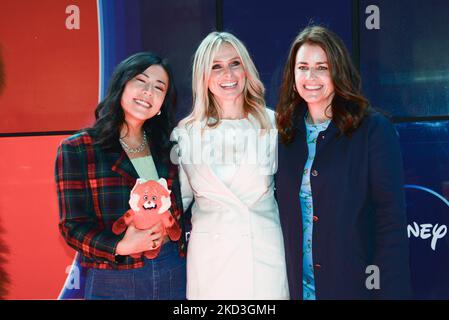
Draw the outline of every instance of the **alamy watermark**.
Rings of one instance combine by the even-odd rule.
[[[79,30],[80,28],[80,10],[78,6],[76,5],[70,5],[66,7],[65,13],[69,15],[66,18],[65,23],[66,29],[71,30]]]
[[[369,14],[366,19],[365,22],[365,26],[367,30],[379,30],[380,28],[380,10],[378,6],[374,5],[370,5],[366,7],[365,12],[367,14]]]
[[[277,170],[278,152],[277,148],[278,132],[276,129],[263,130],[250,128],[248,129],[229,129],[219,130],[202,128],[198,121],[185,129],[181,128],[174,129],[170,140],[178,142],[171,151],[170,156],[171,161],[175,164],[196,165],[210,165],[239,166],[243,165],[256,166],[261,175],[273,175]]]
[[[379,290],[380,288],[380,270],[378,266],[376,265],[368,265],[365,271],[366,274],[368,274],[368,277],[366,278],[365,285],[368,290],[372,290],[374,289]]]
[[[76,290],[80,289],[80,270],[78,266],[74,265],[70,265],[68,266],[67,266],[65,271],[67,275],[68,274],[64,287],[69,290]]]

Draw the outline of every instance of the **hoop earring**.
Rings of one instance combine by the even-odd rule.
[[[161,110],[158,110],[160,111],[157,113],[158,117],[161,113]]]

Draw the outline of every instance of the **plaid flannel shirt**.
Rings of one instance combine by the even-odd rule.
[[[59,227],[61,233],[69,245],[82,254],[81,265],[85,267],[90,267],[102,269],[130,269],[143,267],[143,258],[135,259],[129,256],[117,256],[115,253],[117,244],[125,235],[115,235],[112,231],[112,224],[130,208],[128,203],[130,192],[136,181],[138,175],[131,162],[118,143],[116,148],[106,151],[98,146],[94,146],[92,138],[87,132],[80,132],[62,141],[57,152],[55,168],[55,177],[58,195],[60,220]],[[177,168],[176,164],[163,164],[150,143],[151,151],[159,177],[166,179],[171,193],[171,213],[178,221],[183,231],[181,237],[178,242],[180,255],[185,257],[185,246],[184,225],[182,217],[182,203]]]

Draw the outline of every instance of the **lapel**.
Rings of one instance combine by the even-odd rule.
[[[283,172],[281,179],[284,181],[288,181],[287,185],[290,186],[291,190],[298,191],[300,190],[302,180],[304,167],[308,156],[308,150],[305,138],[303,134],[306,133],[297,132],[295,139],[291,144],[287,146],[283,146],[284,152],[282,159],[282,163],[278,164],[282,167],[279,168],[281,172]]]
[[[193,167],[197,174],[203,177],[204,181],[209,184],[212,184],[215,188],[217,193],[228,201],[232,201],[236,205],[244,209],[247,209],[247,206],[233,193],[231,189],[238,181],[242,181],[242,174],[246,166],[240,165],[237,169],[233,177],[231,182],[230,187],[226,186],[218,176],[214,172],[209,164],[202,163],[193,165]],[[245,159],[247,155],[247,150],[245,150]],[[202,122],[201,126],[202,127],[206,124]],[[245,175],[249,174],[249,172],[245,172]]]
[[[288,181],[287,185],[291,189],[299,192],[302,180],[304,167],[308,156],[308,149],[306,141],[306,130],[304,121],[304,117],[308,108],[302,104],[297,106],[293,122],[293,130],[296,130],[294,141],[287,146],[283,145],[280,147],[283,149],[281,157],[281,161],[279,170],[282,174],[281,181]]]
[[[114,148],[110,155],[114,159],[113,162],[112,171],[116,172],[125,178],[130,186],[134,186],[136,180],[139,176],[133,165],[131,161],[124,150],[120,146]],[[168,169],[166,165],[161,161],[162,158],[153,143],[150,140],[149,146],[151,154],[153,158],[159,178],[163,178],[168,179]]]
[[[164,178],[168,181],[168,169],[167,165],[163,163],[162,159],[163,157],[162,156],[153,143],[150,140],[149,148],[150,146],[150,152],[152,156],[159,178]]]
[[[124,150],[120,150],[122,151],[111,153],[111,156],[116,159],[117,159],[113,164],[111,170],[118,173],[119,174],[124,177],[130,187],[134,186],[135,183],[137,178],[138,178],[138,174]]]
[[[331,121],[327,129],[319,135],[320,137],[324,135],[325,139],[318,138],[317,144],[316,147],[316,152],[315,159],[325,145],[329,144],[332,140],[336,139],[338,134],[339,130],[336,126],[333,121]]]
[[[199,175],[203,177],[205,182],[209,184],[214,186],[217,194],[220,194],[223,198],[227,198],[227,201],[233,201],[237,206],[242,207],[246,209],[247,207],[231,190],[231,189],[226,186],[216,175],[208,164],[202,164],[200,165],[195,165],[193,166]]]
[[[298,106],[298,111],[295,116],[294,125],[296,132],[295,140],[292,144],[292,148],[294,149],[294,154],[298,157],[295,162],[299,166],[299,170],[302,172],[303,169],[308,156],[308,148],[306,139],[307,131],[306,133],[305,120],[304,120],[307,110],[307,106],[305,105]],[[295,159],[289,159],[292,161]],[[301,176],[302,179],[302,173]]]
[[[294,127],[297,132],[296,134],[295,141],[291,144],[303,150],[305,149],[306,155],[308,155],[308,148],[305,140],[306,132],[305,124],[304,119],[307,111],[307,107],[303,104],[302,104],[297,107],[297,112],[295,116]],[[316,146],[316,150],[315,159],[323,147],[331,141],[335,139],[339,131],[338,127],[331,121],[328,127],[320,136],[324,134],[326,138],[322,140],[323,139],[319,139]],[[296,150],[296,152],[305,152],[300,150]],[[305,163],[304,159],[304,163],[300,163],[303,167]],[[307,157],[303,158],[307,160]]]

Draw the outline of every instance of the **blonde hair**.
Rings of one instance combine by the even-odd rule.
[[[221,121],[217,102],[208,88],[208,84],[212,68],[213,60],[217,52],[223,43],[228,43],[235,49],[241,60],[247,79],[243,93],[244,97],[244,111],[248,114],[253,115],[260,124],[260,129],[270,129],[272,126],[265,108],[266,106],[264,96],[265,89],[253,62],[251,59],[247,50],[241,41],[231,34],[226,32],[211,32],[201,43],[196,51],[193,62],[192,79],[192,86],[193,106],[191,114],[183,119],[180,123],[187,123],[205,120],[208,127],[216,127]],[[215,122],[209,123],[211,118],[217,119]]]

